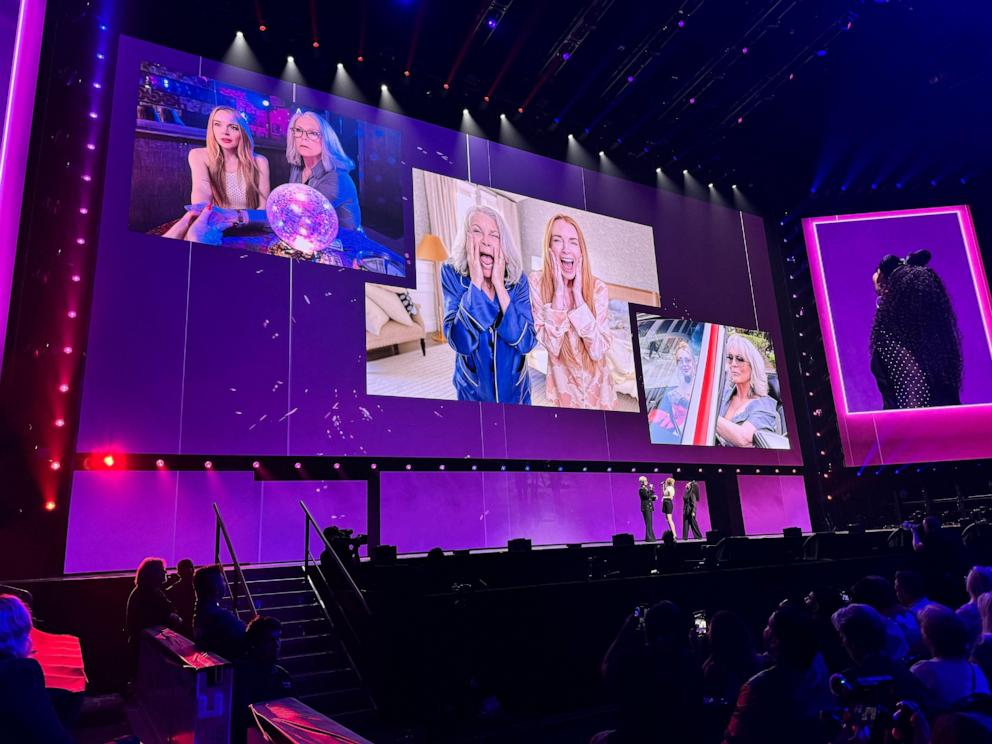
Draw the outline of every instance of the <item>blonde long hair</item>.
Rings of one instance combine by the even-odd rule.
[[[575,219],[563,213],[559,213],[552,216],[547,223],[544,236],[542,271],[540,286],[540,296],[544,304],[552,304],[555,291],[553,257],[550,244],[554,222],[561,220],[571,225],[576,231],[582,259],[582,294],[586,305],[595,314],[594,298],[595,278],[592,272],[586,243],[583,232]],[[592,360],[584,344],[579,344],[578,358],[568,343],[561,345],[561,357],[569,364],[588,368],[592,367]]]
[[[250,208],[257,208],[261,201],[260,180],[259,168],[255,160],[253,136],[243,117],[233,108],[226,106],[217,106],[211,112],[208,119],[206,139],[207,159],[207,168],[212,200],[216,206],[228,207],[229,203],[224,175],[225,169],[224,153],[213,132],[213,125],[217,112],[224,111],[230,113],[238,123],[241,135],[237,146],[238,174],[245,184],[246,194],[246,201]]]

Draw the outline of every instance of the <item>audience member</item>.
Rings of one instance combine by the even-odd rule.
[[[908,652],[904,658],[919,658],[925,654],[918,620],[912,612],[900,604],[892,584],[881,576],[867,576],[858,581],[852,588],[851,597],[854,602],[870,605],[897,628],[905,642]],[[893,644],[891,651],[895,652],[895,645]]]
[[[193,624],[195,643],[202,649],[217,654],[229,661],[235,661],[245,650],[245,626],[232,612],[220,606],[220,602],[226,594],[227,584],[223,569],[220,565],[211,565],[199,568],[194,575],[194,583],[196,594],[196,605]]]
[[[975,646],[972,653],[972,661],[977,664],[986,676],[986,680],[992,680],[992,593],[986,592],[980,596],[977,603],[982,622],[982,633],[978,642]]]
[[[673,602],[663,601],[651,607],[643,618],[630,615],[607,652],[602,667],[604,679],[614,692],[620,705],[619,725],[616,730],[597,735],[592,741],[614,744],[658,740],[684,743],[699,742],[702,710],[702,679],[699,667],[692,655],[689,642],[690,622],[685,613]]]
[[[141,632],[146,629],[158,626],[167,626],[178,629],[182,621],[163,590],[166,579],[165,561],[160,558],[147,557],[141,563],[136,571],[133,589],[127,601],[125,626],[130,654],[131,670],[132,676],[137,667],[138,651]]]
[[[180,617],[182,621],[181,629],[184,634],[192,640],[193,619],[196,597],[193,581],[195,566],[189,558],[180,560],[177,566],[178,581],[167,587],[166,594]]]
[[[245,632],[245,654],[234,663],[234,676],[232,698],[232,742],[244,742],[252,719],[247,706],[255,703],[264,702],[294,695],[292,679],[286,670],[277,664],[281,647],[282,625],[278,619],[265,616],[257,616],[249,623]]]
[[[59,720],[46,687],[42,668],[36,660],[30,658],[32,621],[29,610],[21,600],[10,594],[0,594],[0,741],[21,744],[71,744],[73,739],[65,730]]]
[[[965,623],[973,643],[977,641],[982,632],[982,620],[977,603],[978,597],[987,592],[992,592],[992,567],[975,566],[969,572],[966,579],[966,588],[970,600],[957,609],[957,614]]]
[[[930,605],[920,613],[923,638],[933,658],[915,663],[911,670],[921,681],[932,697],[934,710],[947,710],[967,697],[977,694],[989,694],[989,687],[985,676],[979,667],[969,661],[970,636],[964,621],[950,609],[940,605]]]
[[[721,611],[714,614],[710,621],[708,632],[709,655],[703,665],[703,689],[705,697],[735,702],[742,685],[762,669],[761,657],[755,651],[749,631],[743,619],[734,612]]]
[[[892,699],[885,701],[890,710],[899,700],[911,700],[925,706],[927,702],[927,693],[919,679],[909,672],[902,663],[885,655],[886,631],[885,618],[871,606],[863,604],[851,604],[836,611],[833,616],[833,623],[852,662],[851,666],[840,672],[850,682],[868,678],[891,677],[893,681]]]
[[[958,581],[963,569],[963,557],[962,548],[959,538],[944,528],[939,517],[929,515],[918,525],[910,525],[913,535],[913,548],[920,560],[919,567],[920,571],[925,577],[929,596],[935,601],[952,606],[961,600],[957,598],[961,594]]]
[[[764,636],[772,666],[751,678],[740,691],[735,709],[724,737],[725,744],[754,744],[770,742],[800,742],[812,744],[824,740],[819,718],[820,711],[830,706],[831,702],[826,675],[815,662],[818,658],[815,629],[807,610],[794,605],[786,605],[775,611],[769,619]]]
[[[818,648],[828,670],[835,671],[848,665],[849,657],[833,625],[832,616],[839,609],[847,605],[848,601],[842,596],[840,591],[832,587],[822,586],[814,589],[804,599],[804,604],[813,621],[817,639]]]
[[[894,588],[898,601],[915,616],[918,616],[919,612],[931,602],[926,595],[925,580],[920,572],[909,570],[902,570],[895,573]]]

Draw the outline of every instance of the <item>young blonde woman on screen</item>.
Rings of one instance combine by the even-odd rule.
[[[615,407],[617,399],[607,359],[612,342],[608,321],[608,289],[605,283],[593,275],[585,239],[577,222],[567,215],[557,214],[550,219],[546,227],[543,249],[543,269],[531,275],[531,303],[537,337],[548,353],[548,368],[546,380],[546,397],[552,405],[563,407],[611,410]]]
[[[456,355],[453,382],[458,400],[527,404],[532,402],[526,355],[536,344],[527,277],[523,273],[523,260],[502,216],[490,207],[476,206],[468,210],[462,233],[452,247],[451,256],[442,267],[441,276],[444,305],[444,333]]]
[[[249,128],[243,118],[233,108],[218,105],[209,114],[206,133],[206,146],[189,150],[188,159],[192,181],[191,206],[184,217],[167,232],[165,236],[197,240],[209,237],[203,234],[205,228],[218,232],[210,242],[219,242],[219,233],[232,226],[264,221],[263,211],[270,189],[269,164],[265,157],[254,152],[254,142]]]
[[[661,502],[661,509],[672,535],[677,539],[678,535],[675,528],[673,517],[675,489],[675,479],[670,477],[664,481],[663,488],[663,494]]]
[[[724,391],[716,429],[718,441],[727,446],[754,447],[754,435],[758,431],[778,432],[778,418],[776,401],[768,395],[769,388],[766,364],[764,357],[751,341],[742,335],[732,334],[727,339],[725,350],[726,355],[727,385]]]
[[[331,203],[337,214],[340,228],[357,231],[361,226],[361,216],[357,189],[350,175],[355,166],[353,160],[345,153],[337,134],[329,122],[322,116],[314,112],[298,112],[290,120],[287,132],[287,144],[286,157],[291,167],[290,182],[306,184],[323,194]]]

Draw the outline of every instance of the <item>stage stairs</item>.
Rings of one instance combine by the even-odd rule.
[[[281,620],[283,627],[282,645],[279,663],[292,675],[295,688],[295,696],[304,703],[339,722],[359,731],[376,717],[376,707],[328,615],[321,604],[301,565],[243,566],[242,570],[257,612]],[[242,620],[250,617],[250,605],[247,597],[239,590],[237,601]],[[235,573],[232,569],[228,574],[229,581],[235,586]]]

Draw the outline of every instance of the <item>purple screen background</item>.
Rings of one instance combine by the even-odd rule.
[[[882,400],[870,368],[869,337],[874,316],[876,296],[871,277],[883,255],[890,253],[903,257],[914,250],[927,249],[934,255],[930,264],[945,284],[957,317],[962,340],[964,372],[961,400],[962,404],[986,403],[992,399],[988,381],[992,379],[992,358],[975,291],[975,287],[956,214],[945,213],[870,220],[820,223],[816,227],[847,404],[848,412],[882,410]]]
[[[122,37],[119,51],[104,202],[78,442],[79,451],[215,454],[526,458],[746,463],[796,465],[801,461],[797,443],[790,452],[651,445],[643,415],[365,396],[363,283],[377,275],[174,241],[128,232],[126,205],[130,191],[135,85],[139,62],[146,58],[195,75],[201,58]],[[777,348],[783,348],[761,218],[724,207],[672,194],[448,130],[345,99],[331,97],[325,104],[342,114],[401,130],[406,165],[652,226],[660,272],[661,312],[769,331]],[[285,97],[289,84],[202,59],[202,75]],[[791,405],[786,405],[790,431],[796,429]],[[783,394],[790,401],[788,378],[783,374]],[[318,95],[300,91],[298,101]]]

